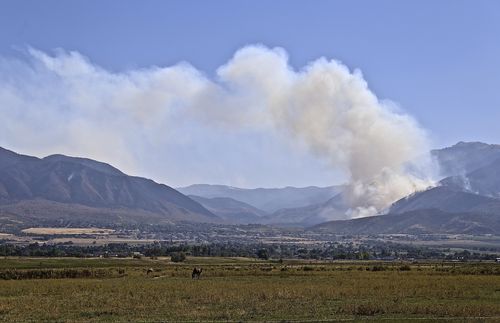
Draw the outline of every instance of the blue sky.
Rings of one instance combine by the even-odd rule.
[[[452,144],[461,140],[500,143],[500,132],[496,129],[500,115],[500,1],[216,1],[0,1],[0,56],[25,60],[27,46],[52,54],[55,48],[79,52],[95,64],[109,71],[120,72],[156,66],[170,66],[184,60],[209,76],[214,76],[217,68],[228,61],[238,49],[248,44],[261,43],[268,47],[281,47],[287,50],[292,67],[300,68],[309,62],[323,56],[340,60],[351,69],[360,68],[372,91],[380,98],[395,101],[429,132],[434,147]],[[328,184],[338,178],[338,174],[324,176],[328,171],[322,162],[301,153],[302,157],[289,163],[296,165],[283,172],[275,172],[283,162],[283,156],[276,156],[273,161],[250,168],[247,175],[240,174],[248,167],[223,166],[235,174],[221,180],[227,184],[254,186],[272,186],[273,177],[268,174],[277,173],[274,182],[278,185]],[[289,174],[305,167],[319,168],[317,172],[306,172],[297,180],[289,180]],[[166,181],[173,175],[140,170],[140,174],[150,175]],[[218,177],[193,176],[189,180],[214,182]],[[253,174],[259,170],[267,167],[266,177],[256,178]],[[147,161],[148,165],[163,164],[162,157]],[[11,148],[28,150],[27,146],[11,144]],[[0,143],[9,147],[9,138],[0,138]],[[240,162],[237,156],[225,156],[234,163]],[[184,180],[176,179],[174,184],[188,184]],[[175,164],[176,172],[187,171]],[[250,154],[254,147],[241,154]],[[238,176],[248,177],[240,180]]]

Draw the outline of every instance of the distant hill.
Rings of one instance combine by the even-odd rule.
[[[500,198],[500,159],[498,159],[485,166],[481,167],[461,176],[453,176],[445,178],[441,182],[442,185],[459,189],[477,194],[496,198]]]
[[[150,223],[180,221],[215,222],[222,220],[198,203],[170,187],[144,178],[129,176],[110,165],[89,159],[55,155],[41,159],[34,157],[19,155],[5,149],[0,149],[0,209],[10,214],[24,216],[27,212],[41,219],[49,215],[46,209],[51,209],[50,217],[58,216],[62,218],[70,217],[69,213],[78,216],[78,212],[67,212],[67,205],[72,205],[73,210],[80,210],[87,215],[94,214],[97,220],[102,221],[116,222],[116,218],[110,215],[114,214],[119,217],[121,222],[136,222],[141,218]]]
[[[440,167],[440,171],[443,177],[459,175],[463,175],[490,164],[496,160],[500,159],[500,145],[494,144],[488,144],[480,142],[460,142],[452,146],[431,151],[432,156],[436,159]]]
[[[433,155],[439,163],[442,173],[450,175],[440,181],[439,186],[420,192],[416,192],[394,203],[389,210],[389,214],[380,216],[341,222],[336,221],[323,224],[316,227],[322,230],[333,230],[333,232],[354,233],[408,233],[412,232],[445,233],[491,233],[498,225],[500,210],[500,145],[493,145],[477,142],[460,142],[455,145],[447,148],[432,151]]]
[[[331,220],[343,220],[348,219],[346,212],[349,208],[345,203],[341,192],[325,202],[296,208],[281,209],[275,212],[266,218],[266,223],[271,224],[287,226],[309,226]]]
[[[476,162],[474,167],[469,164],[468,168],[474,168],[471,172],[460,175],[456,175],[444,178],[440,181],[439,186],[420,192],[415,193],[396,202],[390,207],[390,213],[401,213],[414,210],[434,208],[450,212],[500,212],[500,159],[495,159],[483,166],[477,167],[485,162],[478,163],[479,160],[489,160],[494,155],[491,151],[496,151],[495,145],[487,145],[474,143],[473,147],[484,147],[477,151],[475,156],[468,158]],[[486,150],[486,156],[482,159],[477,156]]]
[[[391,214],[362,218],[345,221],[332,221],[320,224],[310,228],[310,230],[315,231],[343,234],[363,235],[372,234],[393,234],[397,233],[412,234],[431,234],[435,233],[460,234],[498,234],[500,231],[500,214],[464,213],[452,213],[434,209],[429,209],[425,210],[417,210],[399,214]]]
[[[416,193],[400,200],[393,204],[390,209],[390,213],[403,213],[415,210],[424,209],[438,209],[443,211],[452,212],[498,212],[500,215],[500,200],[493,198],[472,193],[459,190],[445,186],[438,186],[425,191]]]
[[[314,186],[301,188],[290,187],[280,188],[266,188],[246,189],[238,188],[222,185],[196,184],[190,186],[177,189],[184,194],[189,195],[193,195],[207,198],[226,197],[246,203],[264,211],[271,213],[284,208],[294,208],[323,203],[330,199],[341,191],[342,186],[319,187]]]
[[[210,211],[229,223],[242,224],[249,224],[262,223],[264,218],[267,214],[267,213],[248,204],[230,198],[224,197],[206,198],[192,195],[188,196],[199,203]]]

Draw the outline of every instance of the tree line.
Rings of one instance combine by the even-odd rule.
[[[0,244],[0,256],[41,257],[125,257],[138,256],[151,257],[170,256],[181,261],[187,256],[220,257],[250,257],[262,259],[302,259],[331,260],[343,259],[348,260],[360,260],[383,259],[387,260],[400,259],[487,260],[494,260],[498,255],[494,253],[490,254],[482,252],[458,251],[453,252],[448,249],[439,249],[390,243],[386,243],[371,245],[366,244],[356,245],[349,243],[327,243],[317,246],[305,247],[301,245],[279,244],[242,243],[180,244],[173,244],[169,242],[157,242],[146,245],[135,245],[124,243],[112,243],[101,245],[78,246],[66,243],[62,244],[52,244],[34,243],[26,245]]]

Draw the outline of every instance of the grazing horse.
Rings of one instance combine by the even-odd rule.
[[[199,279],[202,272],[202,268],[196,268],[196,266],[193,270],[192,275],[192,279],[196,279],[195,278]]]
[[[147,271],[147,276],[149,276],[149,274],[154,272],[153,268],[149,268]]]

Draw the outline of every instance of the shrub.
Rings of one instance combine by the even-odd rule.
[[[408,265],[403,265],[399,267],[399,270],[402,271],[410,271],[411,269],[412,268]]]
[[[14,269],[4,270],[0,271],[0,279],[5,280],[13,280],[36,279],[51,279],[74,278],[101,278],[116,277],[116,275],[112,270],[106,269],[90,269],[70,268],[65,269],[38,269],[22,270]]]
[[[186,258],[186,256],[184,252],[173,252],[171,255],[171,261],[174,262],[183,262]]]

